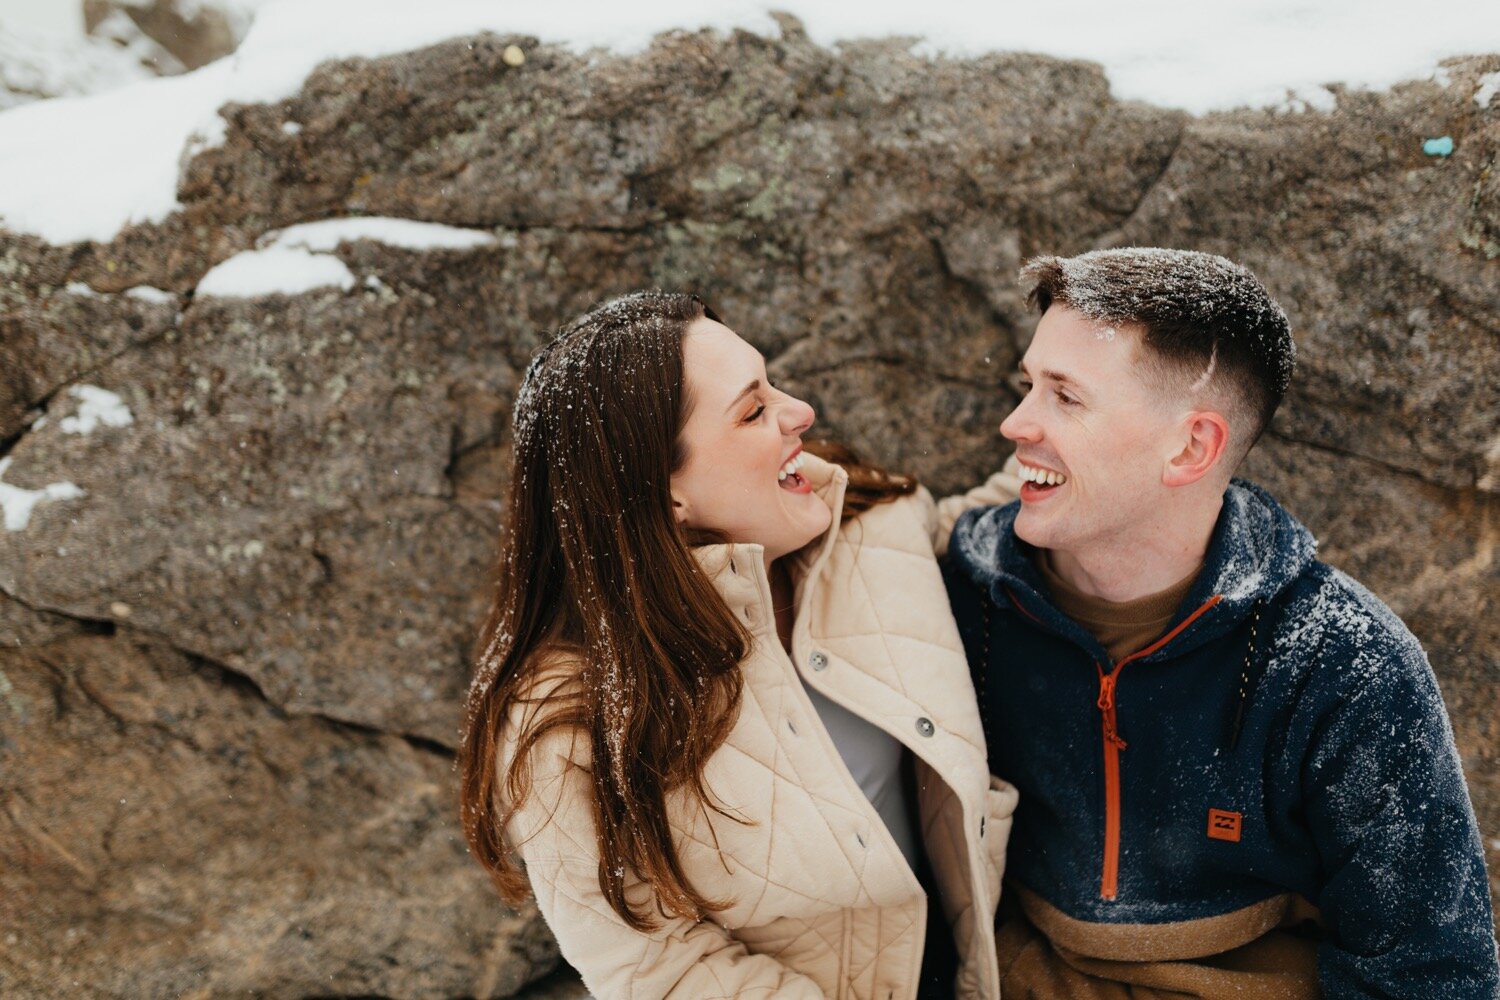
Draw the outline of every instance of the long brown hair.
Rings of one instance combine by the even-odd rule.
[[[679,435],[688,412],[681,347],[686,329],[698,318],[719,319],[697,296],[650,291],[633,293],[600,305],[565,327],[534,359],[523,380],[513,412],[513,462],[492,604],[481,632],[457,764],[461,774],[461,819],[470,849],[506,898],[519,903],[529,886],[504,839],[505,824],[530,793],[529,753],[544,736],[559,728],[588,736],[601,889],[613,910],[631,927],[645,931],[655,922],[624,899],[626,867],[652,886],[659,912],[695,919],[728,904],[704,897],[687,881],[673,844],[666,801],[668,793],[685,787],[703,807],[720,811],[702,780],[705,766],[737,719],[742,690],[741,663],[753,641],[697,564],[672,508],[668,479],[686,461]],[[852,513],[915,488],[915,481],[862,465],[837,444],[808,442],[808,448],[850,468]],[[540,696],[532,692],[548,654],[559,654],[575,665],[575,680]],[[502,778],[499,758],[508,738],[515,741]],[[506,732],[520,708],[519,732]]]

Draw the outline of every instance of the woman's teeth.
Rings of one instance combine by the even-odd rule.
[[[1020,478],[1025,481],[1031,482],[1038,485],[1061,485],[1067,481],[1067,477],[1060,473],[1027,465],[1020,464]]]
[[[795,474],[802,465],[804,461],[805,453],[800,452],[780,468],[778,477],[778,481],[784,480],[789,476]]]

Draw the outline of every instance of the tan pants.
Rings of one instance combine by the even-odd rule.
[[[1011,909],[996,934],[1003,1000],[1228,1000],[1320,1000],[1316,969],[1316,942],[1289,930],[1274,930],[1252,942],[1226,952],[1191,961],[1149,962],[1108,961],[1086,957],[1056,947],[1021,914]]]

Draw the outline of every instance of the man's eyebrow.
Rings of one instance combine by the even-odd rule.
[[[1041,373],[1042,377],[1054,382],[1065,385],[1076,387],[1078,386],[1077,381],[1067,374],[1053,370],[1043,370]]]
[[[1066,373],[1050,369],[1044,369],[1038,374],[1041,378],[1064,385],[1075,387],[1080,387],[1079,382]],[[1022,374],[1031,377],[1031,373],[1027,369],[1024,362],[1020,362],[1019,367]]]
[[[726,412],[734,408],[743,398],[759,389],[761,385],[760,379],[754,379],[743,388],[725,408]]]

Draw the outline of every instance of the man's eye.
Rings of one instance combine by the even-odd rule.
[[[758,419],[765,409],[763,404],[757,406],[744,420],[745,423],[753,422]]]
[[[1018,380],[1016,384],[1023,393],[1029,393],[1033,387],[1033,383],[1031,380],[1022,378]]]
[[[1064,391],[1058,390],[1056,395],[1060,403],[1067,406],[1078,405],[1079,401]]]

